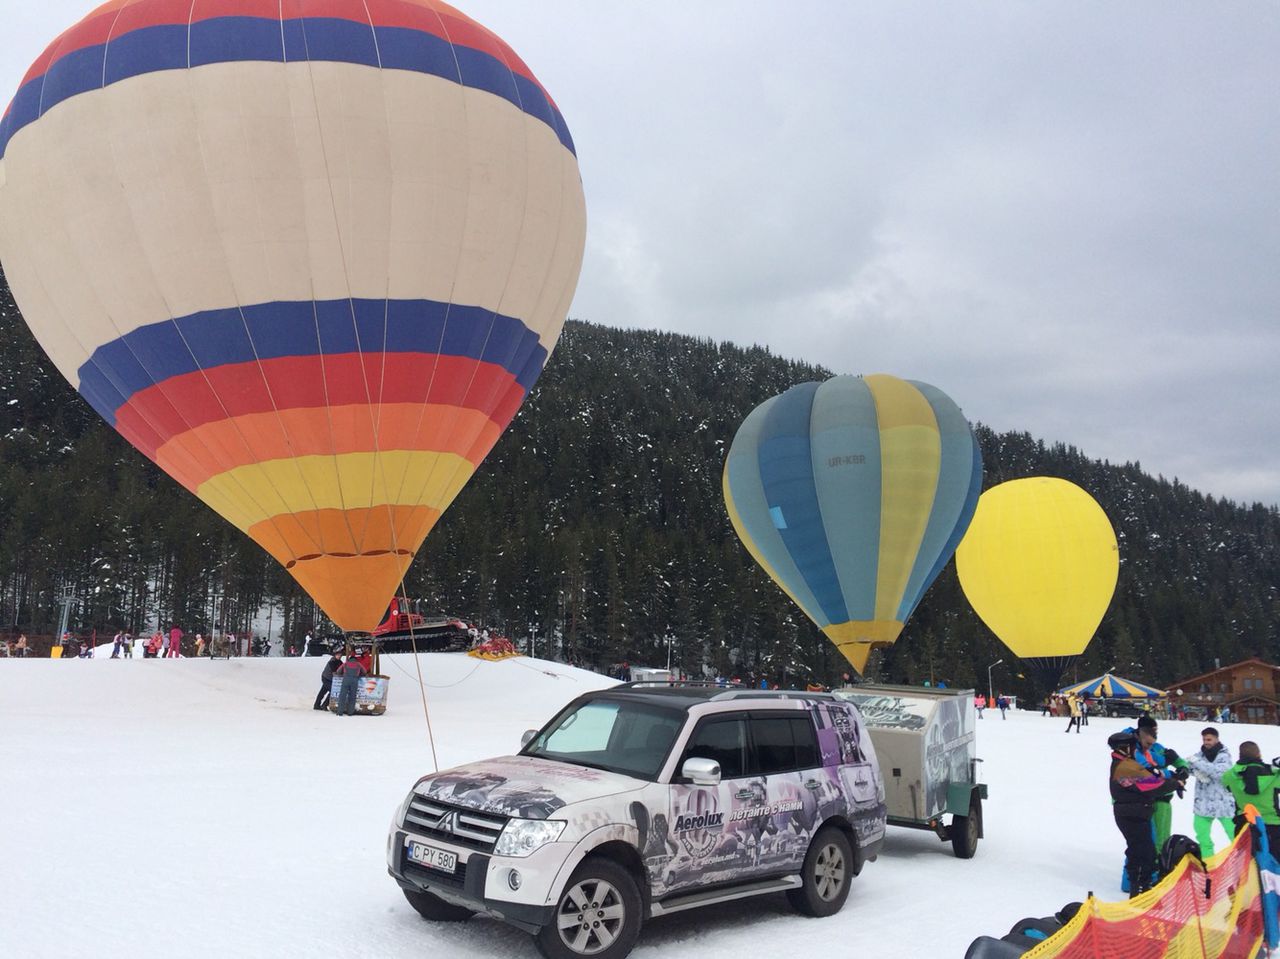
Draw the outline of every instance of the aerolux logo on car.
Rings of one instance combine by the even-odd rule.
[[[700,829],[718,828],[723,825],[724,812],[710,812],[708,813],[676,816],[675,832]]]

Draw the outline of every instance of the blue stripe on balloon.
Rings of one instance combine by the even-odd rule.
[[[205,311],[144,326],[97,348],[79,370],[79,391],[112,426],[116,412],[135,393],[170,378],[223,365],[294,356],[364,352],[412,352],[471,358],[503,367],[527,392],[535,383],[548,356],[537,335],[519,320],[479,308],[422,300],[345,299],[326,301],[293,301],[258,304],[238,309]]]
[[[762,485],[770,508],[779,510],[786,522],[779,532],[794,563],[830,622],[841,623],[850,619],[827,540],[827,535],[814,483],[810,435],[810,423],[813,400],[820,384],[806,383],[792,388],[779,396],[768,412],[757,453]]]
[[[936,479],[933,503],[915,560],[897,610],[896,619],[905,623],[933,580],[933,570],[946,562],[951,554],[945,547],[953,537],[972,483],[974,441],[968,422],[954,401],[932,385],[916,381],[908,381],[930,404],[937,427],[941,455]]]
[[[973,518],[982,489],[983,477],[983,466],[980,447],[976,438],[971,436],[971,441],[973,449],[968,489],[965,500],[954,528],[924,580],[923,585],[907,607],[905,615],[909,615],[941,573],[957,549]]]
[[[847,375],[834,377],[820,385],[815,397],[810,425],[812,467],[828,545],[834,562],[850,621],[876,620],[876,597],[879,578],[882,489],[881,436],[875,400],[864,379]]]
[[[430,74],[497,95],[550,126],[566,149],[576,151],[562,116],[537,84],[516,73],[489,53],[449,42],[433,34],[405,27],[376,26],[338,18],[299,18],[282,21],[253,17],[231,16],[198,21],[189,28],[184,24],[149,26],[130,31],[105,43],[77,50],[56,60],[43,76],[34,77],[19,89],[0,125],[0,159],[4,156],[11,138],[53,106],[73,96],[108,84],[143,74],[223,62],[255,61],[276,62],[343,62]]]

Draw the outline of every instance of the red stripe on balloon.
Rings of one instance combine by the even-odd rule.
[[[466,358],[418,353],[368,353],[291,357],[228,365],[174,377],[134,394],[118,411],[116,429],[151,459],[166,440],[195,427],[227,418],[284,409],[384,403],[429,403],[477,410],[504,427],[513,418],[526,392],[502,366]]]
[[[507,44],[479,24],[445,4],[436,5],[425,0],[283,0],[215,0],[188,0],[113,0],[97,8],[48,46],[26,73],[22,83],[44,74],[55,61],[79,50],[104,43],[137,29],[165,25],[181,25],[224,17],[251,17],[276,21],[302,18],[335,18],[368,26],[412,28],[493,56],[546,92],[527,66]]]

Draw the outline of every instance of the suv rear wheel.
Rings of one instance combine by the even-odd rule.
[[[620,959],[631,951],[639,936],[641,921],[641,899],[635,879],[621,866],[604,858],[588,858],[575,872],[558,900],[553,920],[536,935],[539,951],[548,959],[580,959],[587,956],[596,959]]]
[[[460,922],[471,918],[475,913],[471,910],[450,903],[429,892],[421,892],[404,889],[404,894],[407,901],[424,919],[442,922]]]
[[[851,880],[855,872],[854,854],[850,841],[841,830],[831,825],[820,830],[811,842],[801,870],[802,886],[797,889],[788,890],[787,895],[792,906],[803,914],[815,917],[826,917],[834,914],[842,908],[849,894]]]

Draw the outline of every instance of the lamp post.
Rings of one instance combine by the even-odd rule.
[[[667,650],[667,657],[666,670],[670,675],[673,636],[668,626],[665,635]]]
[[[989,687],[989,693],[988,702],[994,699],[993,690],[992,671],[994,667],[1003,663],[1003,659],[1002,658],[989,665],[988,669]]]

